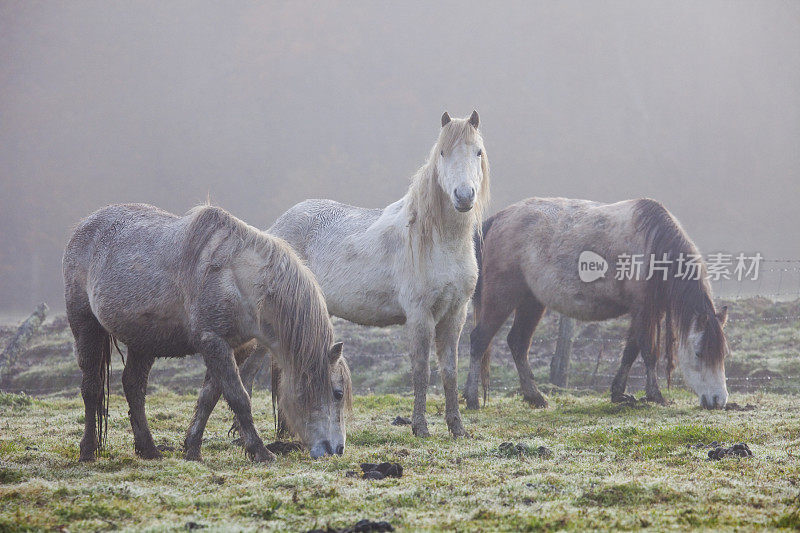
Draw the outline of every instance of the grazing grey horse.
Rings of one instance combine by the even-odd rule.
[[[330,313],[358,324],[376,326],[405,324],[410,346],[415,398],[411,428],[416,436],[429,436],[425,413],[430,351],[435,345],[445,394],[447,426],[454,436],[465,435],[458,407],[457,374],[457,344],[478,275],[472,236],[478,228],[489,196],[489,163],[480,133],[478,113],[474,112],[466,119],[452,119],[446,112],[442,117],[442,128],[426,162],[415,175],[406,196],[383,209],[365,209],[327,200],[306,200],[283,213],[268,231],[286,240],[305,259],[321,285]],[[250,386],[263,358],[251,357],[242,369],[243,381]],[[280,369],[273,369],[273,376],[277,383],[283,378]]]
[[[675,350],[685,381],[697,394],[704,408],[723,408],[728,400],[724,361],[729,350],[723,328],[727,319],[727,309],[716,312],[704,265],[697,249],[679,223],[659,202],[649,199],[629,200],[611,204],[561,198],[529,198],[506,208],[485,222],[479,254],[480,276],[474,297],[476,325],[471,334],[471,365],[465,388],[468,409],[478,409],[478,378],[480,373],[485,391],[488,386],[489,343],[510,314],[516,313],[507,341],[517,367],[524,399],[540,408],[548,404],[535,385],[527,356],[533,333],[546,307],[578,320],[604,320],[628,314],[632,317],[621,365],[611,387],[612,402],[628,401],[632,398],[624,394],[629,370],[640,353],[646,368],[646,399],[664,403],[657,383],[656,364],[664,344],[670,374]],[[581,278],[579,267],[592,275]]]
[[[313,276],[285,242],[251,227],[221,209],[209,206],[196,207],[182,218],[145,204],[129,204],[104,207],[79,223],[66,248],[63,261],[67,315],[75,340],[75,347],[83,378],[81,390],[85,405],[85,431],[80,446],[80,461],[90,461],[102,445],[107,417],[112,340],[126,343],[129,352],[121,380],[129,406],[136,453],[143,458],[160,458],[145,418],[145,393],[149,371],[155,358],[202,353],[207,369],[206,380],[185,442],[187,459],[200,459],[200,447],[205,423],[219,395],[223,395],[236,416],[247,453],[256,461],[274,460],[254,428],[249,397],[242,385],[234,358],[234,348],[254,339],[273,348],[276,364],[284,373],[280,405],[289,425],[309,449],[312,456],[342,452],[345,442],[344,412],[350,401],[350,375],[341,352],[341,343],[333,344],[333,330],[321,291]]]

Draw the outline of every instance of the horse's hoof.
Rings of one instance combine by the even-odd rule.
[[[265,448],[259,450],[252,454],[252,458],[253,462],[260,463],[273,462],[276,460],[276,456],[271,452]]]
[[[96,460],[96,456],[94,452],[94,451],[90,452],[81,452],[78,461],[84,463],[88,463],[93,462]]]
[[[147,460],[158,460],[162,458],[161,452],[153,446],[154,447],[139,448],[135,448],[135,453],[141,458]]]
[[[430,433],[427,426],[426,421],[420,424],[412,423],[412,431],[414,435],[418,437],[425,438],[430,437]]]
[[[612,393],[611,400],[612,403],[626,403],[630,404],[633,403],[637,403],[637,399],[632,395],[621,393]]]
[[[472,387],[467,386],[464,390],[463,396],[466,401],[466,408],[470,410],[478,410],[480,407],[478,397],[477,387],[473,392]]]
[[[451,433],[454,438],[458,438],[465,437],[467,434],[463,426],[459,423],[456,427],[455,425],[449,427]]]
[[[188,450],[185,452],[184,459],[188,461],[202,462],[202,456],[200,450]]]
[[[530,396],[523,396],[524,400],[531,405],[536,408],[548,408],[549,404],[545,398],[541,395],[536,396],[535,394]]]
[[[649,402],[654,403],[661,406],[665,406],[669,405],[669,401],[668,403],[662,396],[657,396],[655,397],[645,397],[645,401]]]

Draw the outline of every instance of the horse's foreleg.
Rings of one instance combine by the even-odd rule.
[[[239,350],[236,351],[235,355],[239,369],[241,380],[248,394],[251,398],[255,379],[258,374],[265,365],[267,360],[267,348],[260,343],[251,348],[248,347],[248,353],[240,355]]]
[[[464,305],[443,319],[436,327],[435,334],[438,363],[441,374],[443,387],[445,395],[446,413],[446,421],[451,434],[455,437],[460,437],[466,435],[460,415],[458,404],[457,370],[458,364],[458,342],[466,316],[466,305]]]
[[[641,354],[645,365],[646,373],[646,384],[645,388],[646,394],[646,400],[652,402],[664,405],[666,404],[657,382],[657,357],[653,350],[643,350]]]
[[[539,390],[535,383],[533,373],[528,360],[528,353],[534,331],[544,312],[544,305],[532,297],[525,300],[517,307],[512,327],[507,337],[507,342],[513,357],[519,376],[522,394],[525,401],[540,409],[548,406],[548,402]]]
[[[186,434],[184,445],[185,459],[190,460],[198,461],[202,460],[201,451],[201,446],[203,434],[209,417],[221,395],[222,390],[218,380],[212,378],[210,370],[207,370],[198,398],[193,417]]]
[[[129,413],[130,421],[134,435],[134,449],[136,454],[145,459],[156,459],[161,458],[161,453],[157,450],[147,423],[145,411],[145,402],[148,377],[154,360],[152,356],[135,352],[129,349],[127,361],[122,376],[123,389],[129,406]]]
[[[639,353],[639,346],[632,327],[628,335],[621,362],[620,367],[611,385],[611,401],[615,403],[619,403],[635,401],[634,397],[625,393],[629,372]]]
[[[231,348],[222,338],[212,332],[204,332],[199,342],[199,350],[203,355],[207,368],[211,372],[212,378],[218,381],[222,390],[222,394],[237,418],[246,451],[256,461],[262,462],[275,460],[275,456],[267,450],[257,432],[253,423],[250,399],[243,385],[239,375]]]
[[[274,397],[276,422],[276,439],[286,439],[291,438],[292,435],[287,421],[283,412],[280,407],[280,395],[282,371],[278,365],[275,362],[274,356],[273,355],[271,370],[271,385]]]
[[[434,333],[434,325],[432,317],[428,314],[427,316],[408,322],[408,328],[410,340],[413,381],[414,387],[414,407],[412,417],[412,430],[415,436],[426,437],[430,436],[425,415],[426,407],[426,400],[430,369],[429,368],[429,359],[431,344]]]
[[[255,343],[252,345],[249,343],[235,350],[234,354],[239,370],[241,380],[252,402],[254,381],[256,377],[266,363],[267,348],[261,343]],[[239,428],[235,419],[229,431],[229,435],[234,432],[239,433]],[[235,443],[241,439],[236,439]]]

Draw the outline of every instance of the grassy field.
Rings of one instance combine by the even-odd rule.
[[[532,410],[518,398],[516,372],[504,342],[508,326],[494,338],[492,400],[482,412],[462,412],[470,438],[454,440],[447,436],[434,356],[429,416],[433,437],[424,441],[412,437],[410,429],[389,424],[396,416],[411,416],[410,377],[401,328],[363,328],[336,319],[337,338],[344,341],[357,393],[345,456],[313,461],[304,453],[294,453],[268,465],[252,465],[226,434],[232,418],[227,408],[219,408],[210,421],[202,464],[183,461],[180,447],[205,370],[197,356],[157,361],[151,375],[147,411],[156,442],[172,448],[160,462],[137,460],[120,384],[121,361],[114,355],[108,455],[87,466],[76,462],[83,425],[83,408],[79,392],[80,377],[64,315],[49,318],[0,384],[1,390],[32,394],[0,393],[0,531],[51,530],[258,530],[303,531],[316,527],[348,528],[361,519],[386,520],[399,530],[538,531],[601,529],[683,530],[690,528],[750,530],[781,527],[800,529],[800,300],[779,302],[758,298],[729,302],[731,321],[726,329],[733,353],[726,363],[731,402],[755,405],[754,411],[700,411],[695,397],[681,388],[679,374],[672,389],[664,391],[673,406],[618,406],[608,403],[608,377],[617,369],[626,320],[577,325],[569,391],[543,388],[550,398],[550,409]],[[549,361],[555,347],[558,315],[547,314],[535,335],[530,357],[539,384],[546,384]],[[268,371],[262,372],[254,399],[254,416],[266,442],[273,440]],[[374,481],[348,476],[361,462],[398,461],[405,469],[403,478]],[[747,442],[755,456],[707,461],[708,443]],[[468,336],[462,334],[459,384],[463,384],[468,360]],[[16,330],[17,320],[0,325],[0,348]],[[635,363],[628,389],[641,390],[640,362]],[[527,446],[521,454],[500,446],[504,441]]]
[[[610,404],[605,394],[551,394],[551,409],[534,411],[516,397],[494,399],[484,411],[463,413],[470,438],[454,440],[447,436],[441,396],[428,400],[432,439],[414,439],[409,428],[389,424],[396,415],[410,416],[411,397],[398,395],[356,396],[345,455],[314,461],[299,451],[266,465],[253,465],[226,435],[232,417],[227,409],[218,409],[210,421],[202,464],[182,460],[179,446],[193,407],[194,396],[160,392],[148,397],[148,413],[156,442],[176,449],[157,462],[135,458],[124,398],[112,396],[108,454],[93,464],[76,463],[83,418],[80,397],[32,399],[24,395],[0,394],[0,531],[141,529],[146,530],[263,530],[302,531],[317,527],[347,527],[364,518],[388,521],[399,530],[496,530],[677,529],[695,528],[750,530],[782,527],[799,528],[800,459],[800,410],[793,396],[770,394],[737,395],[732,400],[757,406],[753,411],[702,411],[688,393],[673,389],[667,395],[675,404],[665,407],[649,405],[619,406]],[[402,478],[374,481],[347,476],[348,471],[360,471],[359,462],[397,461],[406,469]],[[707,449],[691,445],[747,442],[755,456],[707,461]],[[254,398],[254,415],[266,441],[271,439],[271,406],[266,392]],[[521,455],[499,447],[505,441],[529,446]]]

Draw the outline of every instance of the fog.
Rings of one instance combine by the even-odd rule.
[[[0,309],[28,309],[41,300],[63,309],[60,256],[71,228],[80,218],[111,202],[148,202],[179,214],[208,198],[257,227],[268,227],[281,212],[304,198],[324,197],[375,208],[399,199],[436,138],[443,110],[462,117],[477,108],[492,169],[493,212],[528,196],[567,196],[607,201],[646,196],[661,200],[680,220],[702,251],[759,252],[769,258],[800,258],[800,2],[490,2],[216,3],[196,2],[36,2],[0,1]]]

